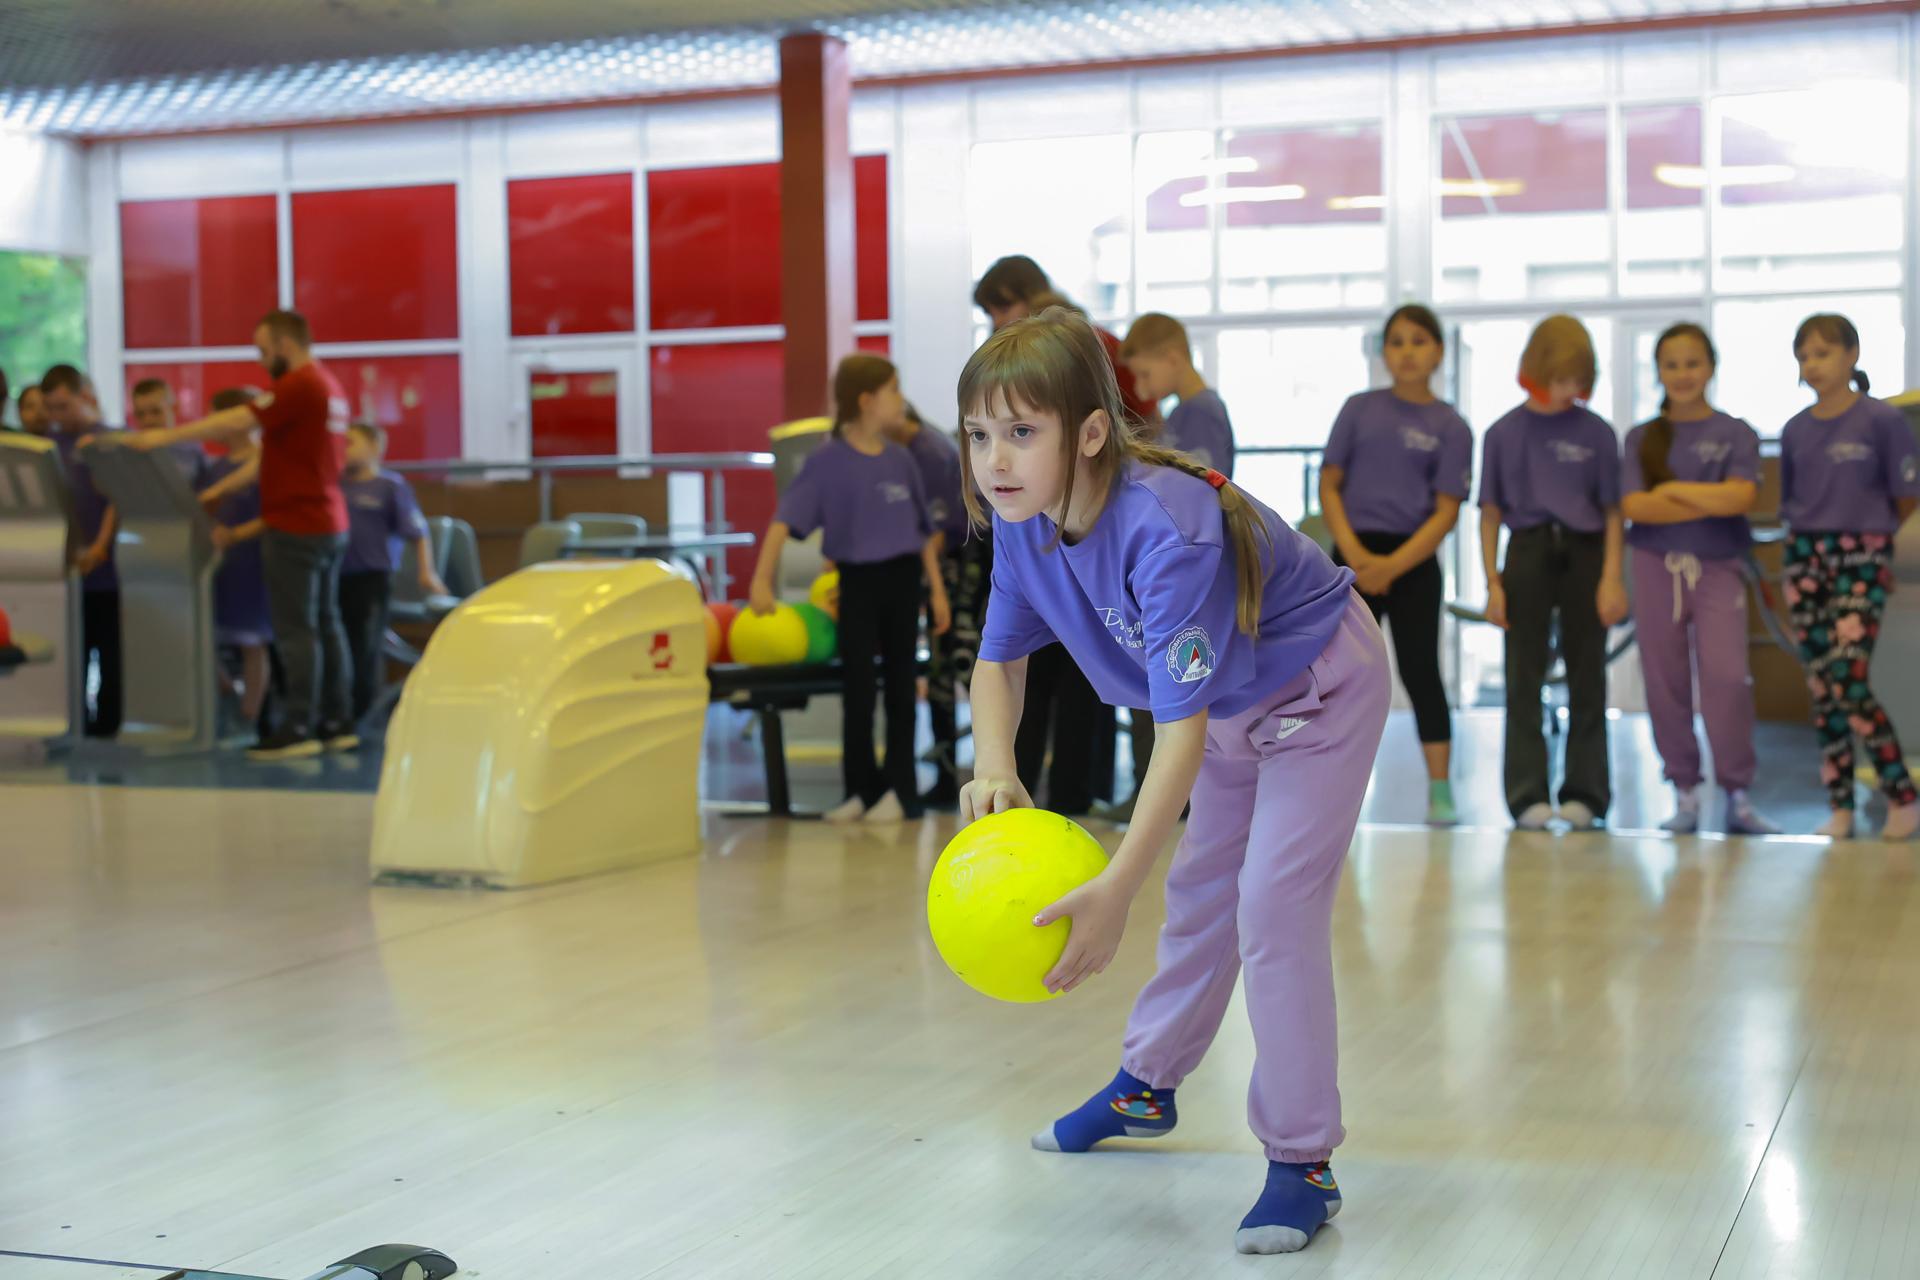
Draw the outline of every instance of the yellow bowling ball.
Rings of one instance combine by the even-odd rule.
[[[829,571],[819,575],[809,589],[809,602],[837,621],[838,615],[840,574],[836,571]]]
[[[808,652],[809,634],[805,621],[791,605],[777,604],[772,614],[764,616],[755,613],[750,609],[742,609],[731,622],[728,635],[728,649],[733,661],[758,666],[797,664],[805,660]]]
[[[1032,924],[1034,915],[1100,873],[1108,863],[1105,851],[1089,833],[1071,820],[1041,809],[1023,808],[983,817],[957,834],[938,859],[928,891],[928,926],[941,957],[959,978],[983,994],[1008,1002],[1029,1003],[1054,999],[1043,980],[1064,952],[1072,926],[1066,918],[1040,929]]]

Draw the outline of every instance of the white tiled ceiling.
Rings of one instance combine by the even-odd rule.
[[[159,133],[575,103],[768,86],[776,79],[778,37],[792,30],[821,30],[846,39],[856,77],[872,79],[1263,49],[1301,48],[1485,31],[1513,31],[1731,13],[1849,6],[1850,0],[1509,0],[1468,4],[1453,0],[1087,0],[1012,4],[933,0],[343,0],[0,0],[0,125],[79,136]]]

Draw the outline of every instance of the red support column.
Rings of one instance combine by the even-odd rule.
[[[831,36],[809,33],[784,37],[780,45],[782,300],[784,327],[784,407],[788,420],[829,412],[832,373],[839,359],[854,350],[855,286],[855,232],[854,183],[850,141],[851,80],[845,43]]]

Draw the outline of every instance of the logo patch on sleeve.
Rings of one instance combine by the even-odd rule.
[[[1212,674],[1216,660],[1214,650],[1205,629],[1198,627],[1192,627],[1180,632],[1169,647],[1167,658],[1169,670],[1177,683],[1188,683],[1204,679]]]

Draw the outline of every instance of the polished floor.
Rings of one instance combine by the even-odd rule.
[[[1869,843],[1436,833],[1372,824],[1357,839],[1335,921],[1348,1139],[1337,1160],[1347,1208],[1302,1256],[1249,1260],[1231,1252],[1232,1231],[1263,1174],[1243,1117],[1251,1044],[1238,1011],[1181,1097],[1181,1129],[1159,1144],[1071,1158],[1032,1152],[1028,1132],[1108,1078],[1131,994],[1150,969],[1158,897],[1143,897],[1115,968],[1070,998],[1036,1008],[994,1005],[953,980],[926,941],[921,895],[951,818],[886,831],[713,818],[703,856],[512,895],[366,887],[371,800],[359,795],[20,785],[5,789],[0,867],[0,1250],[298,1276],[367,1243],[399,1238],[444,1247],[473,1275],[505,1278],[950,1277],[1911,1277],[1920,1274],[1920,848]],[[75,1280],[154,1273],[0,1256],[0,1280]]]
[[[382,756],[378,736],[370,736],[363,750],[349,755],[269,764],[251,763],[237,749],[204,756],[106,764],[85,760],[23,763],[15,753],[0,752],[0,786],[67,783],[152,788],[374,793],[380,783]],[[1752,791],[1760,808],[1789,832],[1811,832],[1827,818],[1826,796],[1817,779],[1818,749],[1812,729],[1800,724],[1760,723],[1755,734],[1763,767]],[[1608,819],[1618,831],[1655,829],[1672,811],[1672,794],[1662,778],[1646,715],[1622,714],[1611,722],[1609,738],[1615,800]],[[1456,712],[1455,793],[1464,825],[1502,828],[1509,824],[1500,777],[1504,714],[1490,709]],[[765,800],[766,788],[756,721],[749,715],[719,705],[707,711],[701,794],[717,802],[748,803]],[[843,798],[839,765],[837,699],[820,699],[809,713],[787,715],[790,775],[795,807],[815,813],[832,807]],[[1390,718],[1363,819],[1373,823],[1416,826],[1423,822],[1426,802],[1425,775],[1411,713],[1395,711]],[[1709,787],[1704,812],[1706,830],[1719,830],[1724,811],[1719,793]],[[1884,806],[1862,789],[1863,829],[1876,829]],[[1120,790],[1130,787],[1131,765],[1122,734]],[[931,743],[923,707],[919,729],[922,750]],[[922,765],[921,785],[932,785],[932,770]],[[970,749],[963,745],[962,759],[970,763]]]

